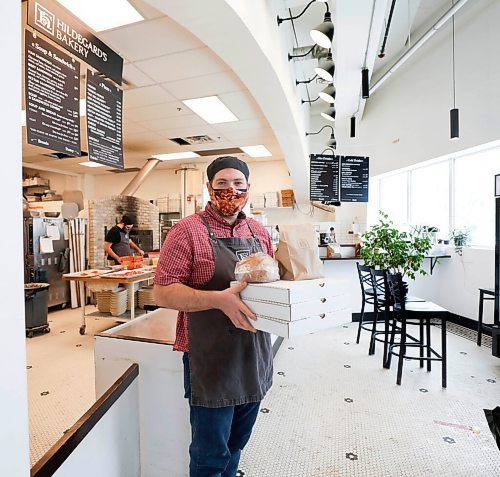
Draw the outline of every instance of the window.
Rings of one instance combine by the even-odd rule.
[[[370,202],[368,206],[368,223],[373,224],[378,218],[378,210],[385,212],[398,227],[404,229],[407,224],[416,225],[437,226],[440,231],[437,237],[447,239],[453,229],[466,229],[470,230],[471,244],[478,246],[493,246],[495,242],[494,232],[495,220],[494,176],[500,173],[500,148],[496,147],[423,166],[415,167],[393,175],[371,178],[370,188],[376,193],[370,195]]]
[[[471,240],[473,245],[493,246],[495,242],[494,232],[495,218],[494,175],[500,173],[500,149],[492,149],[473,154],[455,159],[455,177],[454,224],[454,228],[459,229],[468,228],[471,232]]]
[[[402,226],[408,222],[407,209],[408,200],[407,195],[408,183],[407,178],[408,174],[406,172],[381,178],[379,186],[380,187],[379,200],[379,210],[387,214],[396,226]]]
[[[444,161],[429,166],[421,167],[411,170],[410,220],[410,224],[420,226],[424,225],[437,227],[440,229],[438,236],[445,238],[449,237],[450,226],[449,221],[450,216],[449,211],[449,173],[450,161]]]

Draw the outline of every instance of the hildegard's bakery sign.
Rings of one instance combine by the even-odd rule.
[[[28,24],[35,29],[49,38],[105,75],[121,86],[122,81],[123,59],[103,42],[89,31],[73,16],[57,3],[51,0],[28,0]]]

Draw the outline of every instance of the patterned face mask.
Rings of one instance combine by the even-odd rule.
[[[212,203],[219,212],[224,216],[233,216],[240,212],[244,207],[247,201],[248,196],[248,192],[236,190],[231,187],[226,189],[212,189],[210,186],[209,190],[210,198]]]

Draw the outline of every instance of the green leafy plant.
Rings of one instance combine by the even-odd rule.
[[[374,225],[371,229],[362,235],[362,243],[360,253],[366,265],[382,269],[387,269],[392,274],[399,274],[403,277],[407,276],[411,279],[415,279],[416,274],[427,275],[427,272],[422,267],[424,259],[427,255],[431,248],[431,241],[429,235],[425,233],[420,229],[415,227],[409,232],[403,231],[399,231],[394,224],[385,213],[379,211],[380,218],[378,223]]]
[[[470,244],[470,230],[466,229],[454,229],[451,233],[450,238],[453,242],[455,246],[455,252],[461,256],[463,252],[462,248]]]

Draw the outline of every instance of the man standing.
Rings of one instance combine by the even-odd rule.
[[[248,318],[255,320],[255,314],[239,299],[239,294],[247,285],[243,283],[228,287],[234,276],[235,264],[245,256],[261,251],[273,256],[271,240],[265,228],[256,221],[247,218],[242,211],[248,199],[248,165],[236,157],[227,156],[217,158],[207,168],[207,185],[211,200],[203,212],[184,218],[171,229],[164,242],[155,278],[155,300],[159,306],[179,310],[174,349],[183,352],[185,397],[189,399],[192,440],[190,447],[190,477],[236,477],[241,451],[249,440],[261,401],[272,384],[272,349],[269,334],[255,330]]]
[[[144,255],[144,253],[130,238],[130,232],[134,225],[132,220],[128,215],[123,215],[121,221],[110,229],[107,233],[105,238],[105,242],[103,247],[107,255],[107,260],[114,260],[117,264],[121,263],[121,257],[130,256],[132,248],[136,250],[140,255]]]

